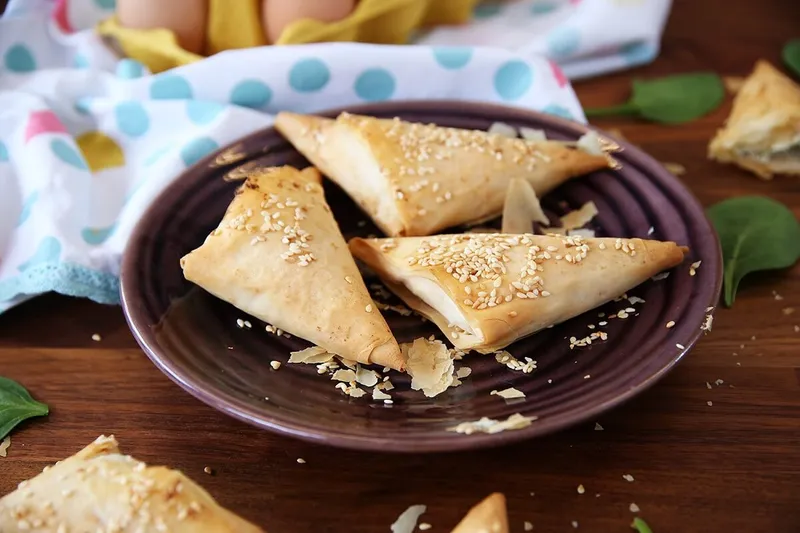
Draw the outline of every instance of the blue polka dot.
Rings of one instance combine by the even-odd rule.
[[[621,48],[620,52],[627,64],[632,66],[646,63],[654,60],[657,55],[657,49],[653,44],[645,42],[634,42],[626,45]]]
[[[104,228],[84,228],[81,232],[81,236],[86,243],[92,245],[99,245],[106,241],[109,238],[116,228],[117,224],[116,223],[112,225]]]
[[[172,149],[172,146],[166,146],[156,150],[144,159],[145,166],[150,166],[154,164],[159,160]]]
[[[61,244],[55,237],[49,236],[43,239],[39,244],[35,253],[29,259],[18,266],[18,270],[22,272],[35,265],[58,262],[61,252]]]
[[[354,88],[357,95],[362,99],[368,101],[380,101],[390,99],[395,89],[395,80],[391,73],[384,69],[380,68],[367,69],[357,77]]]
[[[93,97],[81,97],[75,102],[74,107],[77,112],[83,115],[87,115],[90,113],[93,100]]]
[[[320,90],[330,81],[330,73],[328,68],[325,63],[318,59],[311,58],[302,60],[296,63],[292,68],[289,75],[289,84],[296,92],[312,92]]]
[[[150,96],[154,99],[191,99],[193,95],[192,89],[187,80],[179,76],[171,74],[157,76],[150,86]]]
[[[77,69],[85,69],[89,67],[89,61],[86,56],[81,54],[77,54],[73,59],[73,67]]]
[[[434,56],[438,64],[444,68],[452,70],[459,69],[467,65],[472,57],[473,51],[471,48],[465,47],[438,47],[433,49]]]
[[[205,125],[214,121],[225,108],[220,104],[215,102],[191,100],[187,102],[187,115],[192,122],[197,125]]]
[[[58,159],[67,164],[79,170],[88,170],[88,166],[85,161],[81,153],[71,146],[63,139],[58,138],[52,140],[50,144],[51,150]]]
[[[6,146],[3,142],[0,142],[0,162],[4,162],[9,161],[9,155],[8,150]]]
[[[507,100],[516,100],[523,96],[529,89],[533,82],[533,72],[530,66],[526,63],[520,60],[512,60],[507,62],[498,69],[494,77],[494,83],[495,89],[502,99]]]
[[[557,104],[550,104],[541,110],[545,113],[549,114],[570,120],[574,120],[574,118],[568,109],[564,107]]]
[[[5,54],[4,59],[5,68],[13,72],[24,73],[34,71],[36,68],[36,62],[30,50],[25,46],[21,44],[15,44],[8,49]]]
[[[186,166],[192,166],[210,153],[218,149],[218,145],[215,141],[208,137],[199,137],[186,144],[180,151],[180,155]]]
[[[32,211],[32,207],[38,199],[39,195],[39,191],[35,191],[28,196],[23,203],[22,210],[18,219],[17,227],[22,226],[29,217]]]
[[[551,2],[543,1],[539,1],[532,4],[530,8],[533,15],[543,15],[548,14],[553,12],[558,8],[557,4]]]
[[[548,52],[551,58],[561,59],[572,55],[580,48],[580,35],[577,29],[570,27],[561,27],[552,31],[547,38]]]
[[[145,73],[145,68],[143,64],[138,61],[129,58],[125,58],[117,62],[116,69],[116,76],[123,79],[134,79],[142,77]]]
[[[236,85],[231,92],[230,101],[234,105],[256,109],[263,108],[271,101],[272,95],[272,91],[267,85],[260,81],[259,80],[243,80]]]
[[[139,137],[145,134],[149,128],[150,124],[149,118],[147,112],[139,102],[129,101],[120,103],[115,106],[114,112],[116,120],[117,128],[125,134],[131,137]]]
[[[500,13],[501,9],[501,5],[498,3],[480,3],[474,8],[473,12],[473,16],[479,19],[488,18],[496,15]]]
[[[94,2],[99,8],[107,10],[114,10],[116,7],[116,0],[94,0]]]

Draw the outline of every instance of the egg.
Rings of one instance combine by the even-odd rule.
[[[175,34],[179,44],[183,49],[198,54],[203,54],[205,45],[208,10],[208,0],[116,0],[116,13],[119,24],[127,28],[142,29],[165,28],[171,30]],[[289,0],[285,3],[293,3]]]
[[[354,10],[357,0],[262,0],[262,22],[265,35],[270,43],[276,42],[285,28],[295,21],[303,19],[312,19],[324,22],[334,22],[345,18]]]

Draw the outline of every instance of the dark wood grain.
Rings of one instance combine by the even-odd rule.
[[[0,459],[0,495],[52,462],[73,453],[101,433],[118,435],[126,451],[147,461],[174,465],[199,481],[225,505],[274,532],[384,532],[406,506],[422,502],[430,508],[424,519],[438,531],[448,531],[471,505],[493,490],[507,494],[513,531],[522,531],[523,520],[532,521],[537,531],[571,531],[574,519],[582,531],[608,532],[627,531],[632,516],[628,506],[634,501],[655,532],[800,532],[800,334],[793,330],[800,321],[800,270],[794,270],[753,277],[743,284],[734,309],[719,311],[712,331],[666,379],[648,392],[599,420],[605,431],[595,431],[591,425],[504,449],[436,456],[399,456],[338,451],[281,438],[234,421],[189,397],[151,365],[128,332],[120,309],[57,296],[43,296],[0,316],[0,374],[18,380],[53,408],[50,417],[23,424],[15,433],[8,458]],[[758,57],[778,61],[781,45],[798,32],[796,0],[746,1],[676,0],[659,58],[652,66],[575,84],[585,105],[615,104],[625,98],[631,77],[706,69],[733,75],[745,75]],[[730,110],[726,107],[688,126],[670,127],[607,119],[597,125],[620,128],[624,135],[661,160],[679,162],[688,169],[683,179],[705,205],[737,194],[764,194],[784,201],[800,216],[800,185],[789,178],[764,183],[743,172],[707,161],[705,144]],[[205,465],[215,469],[213,477],[203,473]],[[624,481],[622,474],[633,474],[635,482]],[[791,307],[799,309],[789,316],[781,310]],[[100,343],[90,340],[94,332],[102,336]],[[580,483],[587,489],[582,496],[575,489]]]

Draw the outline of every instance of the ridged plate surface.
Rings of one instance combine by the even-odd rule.
[[[600,211],[593,224],[598,235],[671,240],[691,248],[690,257],[664,280],[649,281],[630,292],[646,303],[614,302],[512,345],[509,350],[516,358],[532,357],[539,367],[531,374],[511,371],[489,356],[469,355],[461,362],[473,370],[463,384],[431,400],[409,389],[407,377],[392,373],[394,403],[389,406],[366,397],[355,399],[343,395],[326,376],[318,375],[314,366],[285,364],[276,372],[269,367],[272,360],[286,362],[290,352],[308,346],[303,340],[266,334],[263,324],[183,280],[178,258],[199,245],[221,218],[238,184],[222,178],[232,168],[254,160],[260,165],[292,165],[302,168],[308,164],[275,130],[266,128],[232,145],[245,158],[225,165],[224,149],[206,158],[177,179],[156,200],[136,228],[124,257],[121,277],[123,304],[131,329],[146,353],[162,371],[197,398],[232,416],[279,433],[336,446],[383,451],[424,452],[486,447],[534,437],[590,419],[649,387],[675,365],[700,336],[707,308],[717,304],[721,278],[721,260],[716,236],[694,196],[656,161],[625,142],[618,157],[622,170],[598,172],[571,181],[542,199],[548,215],[560,215],[592,199]],[[576,139],[587,130],[581,125],[529,111],[488,105],[445,102],[394,103],[348,109],[354,112],[471,129],[486,129],[494,122],[544,129],[551,139]],[[328,180],[325,193],[346,238],[379,233],[348,197]],[[525,429],[494,434],[464,435],[446,431],[458,423],[487,417],[501,420],[515,413],[539,418]],[[439,333],[431,324],[388,311],[384,314],[400,342]],[[608,341],[570,350],[569,337],[581,338],[600,330],[608,332]],[[526,394],[526,399],[507,402],[489,392],[514,386]],[[637,309],[626,319],[611,319],[606,326],[598,326],[600,312],[608,316],[628,307]],[[237,317],[250,320],[253,330],[237,328]],[[703,261],[695,276],[689,276],[690,262]],[[672,319],[677,324],[669,330],[664,325]]]

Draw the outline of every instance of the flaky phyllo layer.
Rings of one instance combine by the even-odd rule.
[[[592,309],[620,295],[661,271],[672,267],[683,261],[685,250],[674,243],[638,239],[586,238],[555,235],[461,234],[440,236],[379,239],[354,239],[349,242],[351,251],[377,273],[388,287],[414,309],[434,322],[458,348],[486,353],[500,349],[519,339]]]

